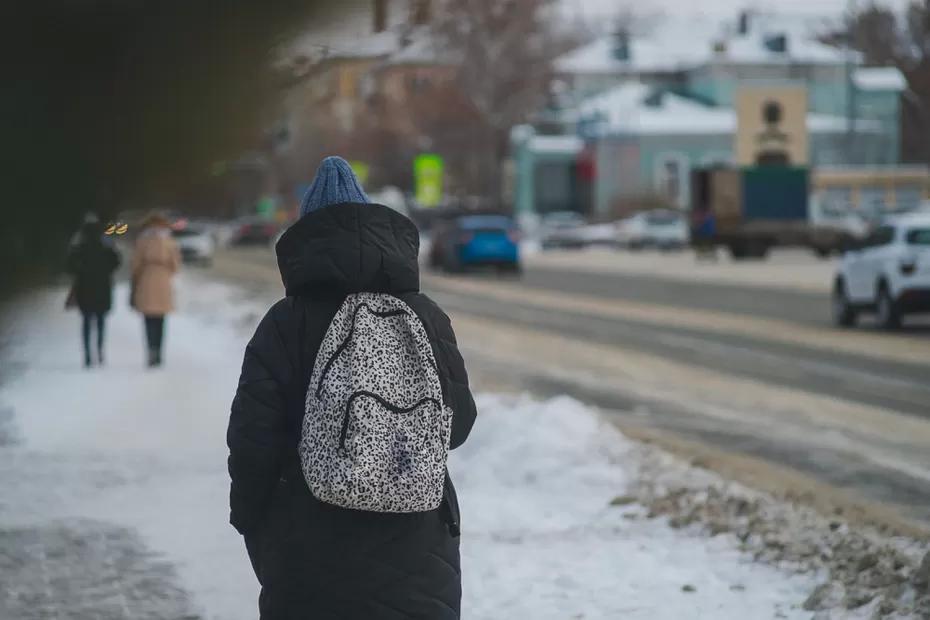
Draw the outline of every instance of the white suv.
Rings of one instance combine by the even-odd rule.
[[[860,243],[845,252],[836,275],[833,291],[833,317],[836,324],[842,326],[853,326],[862,311],[875,312],[880,325],[886,328],[899,327],[903,315],[911,313],[930,312],[930,214],[915,213],[887,219]]]

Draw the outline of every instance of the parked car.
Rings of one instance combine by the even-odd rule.
[[[636,214],[622,221],[618,226],[617,239],[618,244],[629,249],[636,250],[652,247],[664,250],[681,249],[689,243],[689,234],[688,223],[683,213],[666,209],[641,212]]]
[[[617,246],[617,239],[619,227],[619,223],[615,222],[609,223],[591,224],[583,227],[577,232],[585,247],[592,247],[596,246],[613,248]]]
[[[280,229],[279,225],[273,222],[260,218],[243,218],[237,222],[237,227],[230,240],[230,244],[242,246],[251,245],[268,245],[272,243]]]
[[[212,235],[208,229],[198,225],[186,224],[173,228],[172,233],[179,247],[183,261],[187,263],[195,263],[208,266],[212,263],[215,247],[215,242]]]
[[[586,220],[581,214],[571,211],[559,211],[546,214],[542,218],[540,224],[540,241],[542,249],[565,248],[583,248],[588,244],[585,235]]]
[[[429,263],[431,267],[451,272],[461,271],[469,267],[485,265],[496,267],[500,272],[520,272],[519,232],[512,217],[502,215],[483,215],[461,215],[439,221],[434,226],[429,258]]]
[[[874,312],[880,325],[889,329],[898,327],[904,315],[930,311],[930,213],[914,213],[886,219],[860,243],[852,244],[843,255],[834,280],[832,303],[833,321],[840,326],[847,327],[855,325],[861,312]]]

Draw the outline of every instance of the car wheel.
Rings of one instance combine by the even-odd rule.
[[[851,327],[855,326],[858,318],[858,314],[856,310],[852,305],[846,293],[845,285],[842,280],[838,280],[835,285],[832,296],[832,314],[834,324],[840,327]]]
[[[767,258],[770,248],[768,244],[764,241],[758,241],[750,244],[747,252],[747,256],[753,259],[764,260]]]
[[[901,321],[901,315],[897,304],[891,295],[886,284],[880,283],[877,304],[877,317],[879,325],[883,328],[891,330],[900,327]]]
[[[501,275],[520,276],[522,272],[521,264],[517,262],[511,263],[504,263],[497,265],[497,272]]]
[[[744,244],[738,244],[734,243],[729,245],[728,249],[732,259],[735,260],[743,260],[747,258],[747,252]]]

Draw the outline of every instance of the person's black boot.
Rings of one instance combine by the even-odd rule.
[[[84,368],[91,368],[93,364],[92,365],[92,360],[90,355],[89,352],[85,353],[84,362]]]
[[[159,357],[157,350],[153,349],[149,349],[148,354],[148,367],[154,367],[158,366],[160,362]]]
[[[97,362],[99,366],[104,366],[105,361],[104,358],[104,353],[102,349],[99,349],[98,352]]]

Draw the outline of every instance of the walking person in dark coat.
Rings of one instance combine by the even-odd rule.
[[[460,617],[461,589],[458,506],[454,487],[447,473],[438,477],[442,498],[436,509],[419,512],[372,512],[344,508],[318,500],[307,484],[299,450],[311,373],[330,324],[348,297],[356,293],[385,293],[412,309],[424,326],[441,383],[443,405],[452,410],[450,449],[464,443],[477,413],[450,320],[434,302],[419,292],[418,231],[409,219],[386,207],[370,203],[345,160],[326,158],[301,205],[301,218],[282,237],[275,248],[287,296],[270,308],[247,347],[228,429],[231,523],[244,536],[248,554],[262,589],[259,604],[262,620],[454,620]]]
[[[113,274],[120,262],[120,257],[115,249],[103,241],[103,228],[98,221],[87,221],[83,226],[77,242],[71,247],[68,258],[68,271],[73,275],[72,296],[82,315],[82,331],[85,367],[91,367],[93,363],[92,350],[92,329],[96,327],[96,359],[99,366],[104,364],[105,319],[112,306]]]

